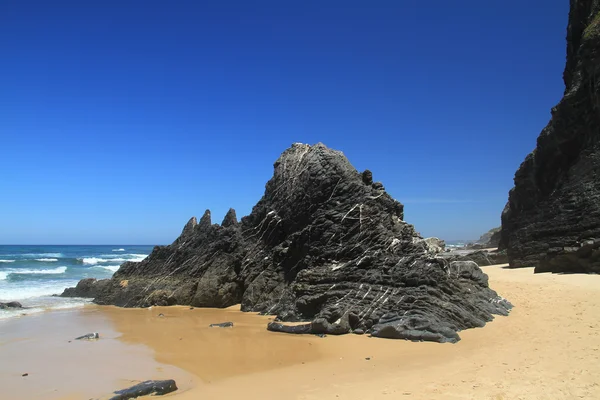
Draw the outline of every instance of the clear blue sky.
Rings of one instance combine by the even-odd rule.
[[[498,224],[516,170],[549,120],[550,110],[562,97],[568,0],[442,1],[151,1],[54,1],[2,0],[0,10],[0,243],[112,243],[163,244],[173,241],[189,218],[211,208],[214,222],[220,222],[229,206],[243,216],[261,196],[277,156],[293,142],[322,143],[343,151],[358,170],[370,169],[391,195],[405,204],[405,219],[424,235],[453,239],[475,238]]]

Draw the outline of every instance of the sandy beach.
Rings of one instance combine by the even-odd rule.
[[[53,312],[0,322],[0,382],[7,399],[52,399],[105,398],[114,390],[135,384],[138,380],[175,378],[181,390],[163,397],[178,399],[217,398],[278,399],[282,397],[298,399],[383,399],[387,398],[432,399],[600,399],[600,276],[534,274],[532,269],[511,270],[501,266],[483,267],[490,278],[490,286],[516,306],[509,317],[498,317],[483,328],[463,331],[459,344],[416,343],[348,335],[337,337],[296,336],[269,332],[264,328],[270,317],[241,312],[235,307],[223,310],[180,307],[141,309],[89,306],[77,311]],[[91,342],[69,341],[76,336],[93,331],[101,332],[102,339]],[[209,323],[234,321],[234,328],[208,328]]]

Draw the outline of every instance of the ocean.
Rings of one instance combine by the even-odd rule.
[[[446,240],[445,243],[447,249],[450,249],[461,248],[468,244],[469,243],[474,243],[477,241],[475,240]]]
[[[52,309],[60,309],[81,307],[90,300],[78,299],[63,299],[52,295],[61,293],[65,288],[75,286],[80,279],[87,278],[110,278],[124,261],[142,261],[152,250],[153,246],[127,245],[69,245],[65,246],[51,245],[44,246],[36,245],[0,245],[0,302],[17,301],[29,309],[23,310],[0,310],[0,319]]]

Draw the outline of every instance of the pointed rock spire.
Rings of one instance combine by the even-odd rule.
[[[238,223],[236,213],[234,209],[230,208],[224,218],[221,224],[223,227],[227,227],[235,225]]]
[[[193,232],[193,230],[198,223],[196,217],[192,217],[186,224],[183,229],[181,236],[187,236]]]
[[[196,217],[192,217],[186,224],[183,229],[181,235],[175,240],[173,244],[179,244],[186,241],[193,233],[194,229],[197,225],[197,221]]]
[[[210,210],[207,209],[204,213],[198,224],[198,229],[203,230],[204,230],[211,226],[212,222],[211,221],[211,214]]]

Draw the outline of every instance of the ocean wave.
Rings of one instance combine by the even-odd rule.
[[[90,265],[94,265],[106,263],[114,263],[116,262],[121,263],[129,261],[133,262],[137,262],[141,261],[147,257],[147,255],[141,254],[128,254],[126,255],[120,255],[116,257],[113,255],[103,255],[100,257],[93,257],[79,258],[78,260],[84,264]]]
[[[0,274],[4,274],[8,275],[15,274],[62,274],[66,272],[67,268],[66,266],[62,266],[52,269],[10,269],[0,272]],[[0,275],[0,280],[1,278],[2,275]]]
[[[25,258],[30,258],[34,259],[41,258],[59,258],[63,257],[63,253],[29,253],[27,254],[13,254],[10,256],[19,256]]]
[[[90,303],[91,299],[73,298],[44,297],[48,295],[44,295],[38,297],[34,296],[29,300],[25,299],[25,301],[20,300],[27,309],[8,309],[0,310],[0,320],[12,318],[17,318],[22,317],[22,314],[27,315],[37,314],[48,311],[62,311],[62,312],[79,309]]]
[[[31,286],[17,285],[13,286],[7,285],[3,285],[0,291],[0,301],[20,301],[24,299],[36,298],[37,297],[49,296],[62,293],[66,288],[75,286],[78,282],[77,280],[63,280],[59,281],[51,281],[42,285]],[[29,304],[24,304],[25,306],[29,306]]]
[[[0,271],[0,281],[2,280],[6,280],[8,276],[9,272],[5,271]]]
[[[35,259],[35,261],[44,262],[56,262],[59,260],[56,258],[38,258],[40,259]]]
[[[131,253],[129,254],[103,254],[98,256],[98,258],[109,259],[119,259],[123,258],[128,259],[128,260],[141,258],[142,259],[148,256],[145,254],[141,254]]]
[[[83,263],[83,264],[94,265],[100,263],[106,262],[110,262],[110,260],[108,260],[100,258],[92,257],[88,257],[90,258],[79,258],[77,259]]]
[[[11,263],[15,262],[15,260],[0,260],[0,263]]]
[[[130,260],[123,258],[104,258],[94,257],[90,257],[88,258],[82,258],[77,260],[79,260],[84,264],[91,265],[95,265],[105,263],[110,263],[119,262],[121,263],[126,261],[130,261]]]
[[[119,249],[112,249],[113,252],[122,252],[126,250],[122,248],[121,248]]]
[[[108,265],[106,266],[101,266],[97,267],[100,268],[111,271],[112,272],[116,272],[120,267],[120,265]]]

